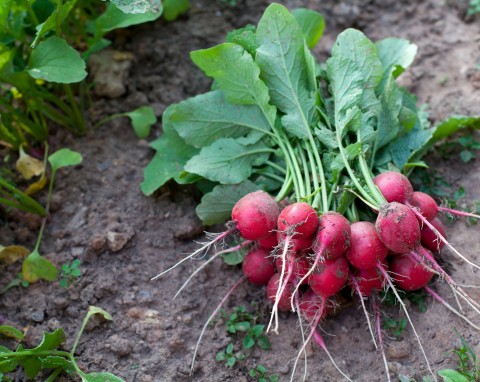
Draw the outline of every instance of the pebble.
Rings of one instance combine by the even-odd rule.
[[[56,308],[60,310],[62,310],[68,307],[69,303],[69,302],[66,298],[62,297],[59,297],[55,298],[54,302],[53,302]]]
[[[390,359],[401,359],[406,357],[410,355],[410,350],[409,345],[405,342],[401,341],[403,342],[392,342],[388,348],[387,349],[387,353]]]
[[[42,311],[34,311],[36,312],[32,312],[30,318],[35,322],[39,323],[43,322],[45,315],[46,314]]]
[[[133,346],[132,342],[117,335],[112,335],[107,341],[106,347],[111,349],[112,352],[121,357],[126,356],[131,354],[133,350]]]
[[[110,231],[107,233],[107,237],[108,245],[111,251],[113,252],[117,252],[124,248],[125,246],[128,242],[133,236],[133,230],[129,232],[124,232],[122,233]]]

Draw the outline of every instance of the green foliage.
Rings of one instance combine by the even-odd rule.
[[[280,377],[278,375],[274,374],[268,375],[267,373],[267,369],[262,365],[258,365],[253,368],[249,370],[249,376],[255,380],[259,382],[276,382],[278,381]]]
[[[476,381],[480,380],[480,359],[464,338],[457,332],[456,332],[461,341],[461,346],[451,352],[457,356],[458,362],[458,366],[457,370],[448,369],[440,370],[439,373],[445,382],[453,382]]]
[[[394,318],[385,317],[382,321],[382,327],[390,332],[394,337],[399,338],[401,337],[407,326],[407,320],[404,318],[400,318],[392,319]]]
[[[467,11],[467,15],[471,16],[475,16],[476,14],[480,13],[480,0],[470,0],[469,7]]]
[[[74,354],[79,341],[87,323],[92,315],[96,314],[100,314],[107,320],[113,320],[107,312],[100,308],[90,306],[89,311],[83,321],[72,348],[70,352],[59,350],[59,347],[66,341],[66,336],[64,332],[61,328],[49,333],[44,332],[43,337],[40,343],[37,347],[30,349],[25,349],[20,343],[15,350],[11,350],[5,347],[0,346],[0,377],[7,378],[8,373],[13,372],[19,367],[23,368],[26,377],[30,379],[35,379],[42,370],[47,370],[54,369],[47,381],[53,381],[54,378],[63,372],[69,375],[76,374],[84,381],[91,382],[123,382],[122,379],[106,372],[100,373],[84,373],[78,366]],[[0,334],[14,335],[20,341],[23,337],[23,333],[12,327],[8,327],[0,330]]]
[[[0,8],[0,82],[7,85],[0,88],[0,141],[15,149],[33,142],[46,140],[48,136],[48,126],[51,121],[72,131],[80,134],[86,131],[85,109],[88,105],[88,97],[84,97],[90,88],[85,82],[86,74],[86,61],[91,54],[108,46],[111,42],[104,38],[105,34],[113,30],[151,21],[158,19],[164,10],[167,19],[172,20],[188,8],[188,1],[166,1],[163,7],[161,0],[139,0],[135,1],[115,0],[105,6],[100,2],[71,0],[45,1],[32,2],[28,0],[19,1],[5,0]],[[148,110],[139,110],[137,114],[131,116],[135,130],[139,136],[145,137],[154,118]]]
[[[245,360],[245,355],[241,352],[239,352],[233,353],[234,347],[233,343],[229,343],[225,350],[223,351],[218,352],[216,356],[216,361],[221,362],[225,362],[226,366],[231,367],[235,365],[237,361]]]
[[[71,264],[67,263],[63,265],[62,264],[60,277],[59,284],[61,288],[66,288],[74,284],[75,280],[81,276],[81,271],[79,268],[80,264],[80,260],[76,259],[77,260],[73,260]]]

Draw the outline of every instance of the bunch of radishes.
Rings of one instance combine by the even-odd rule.
[[[350,222],[339,212],[326,212],[319,215],[313,207],[304,202],[278,204],[272,196],[263,191],[252,192],[240,199],[233,208],[229,229],[212,240],[207,246],[219,241],[230,235],[238,235],[245,239],[242,243],[229,249],[217,252],[216,256],[246,247],[250,249],[242,262],[243,278],[258,286],[266,285],[266,296],[273,304],[270,322],[267,329],[278,332],[278,311],[294,311],[309,325],[309,333],[296,359],[295,366],[306,345],[312,338],[327,354],[342,375],[349,379],[336,365],[317,329],[319,323],[335,305],[335,295],[347,285],[351,288],[353,295],[358,297],[364,309],[373,341],[380,349],[388,372],[380,327],[380,312],[374,295],[385,288],[392,288],[411,325],[408,313],[397,290],[414,291],[423,288],[435,299],[472,325],[477,327],[427,286],[435,273],[446,280],[453,288],[454,293],[479,313],[479,304],[470,298],[438,264],[432,252],[438,252],[446,244],[453,249],[445,237],[445,228],[436,215],[441,209],[430,196],[421,192],[414,192],[409,180],[399,172],[384,172],[372,180],[385,199],[383,204],[371,207],[378,215],[375,222],[363,221]],[[371,296],[376,332],[375,336],[364,301]],[[447,212],[462,215],[477,216],[448,208]],[[241,282],[237,282],[222,300],[222,304]],[[430,367],[419,337],[412,325],[420,347]],[[214,318],[221,304],[210,318]]]
[[[411,291],[423,288],[436,300],[470,324],[477,327],[426,285],[436,274],[450,285],[457,301],[463,300],[480,315],[480,307],[440,266],[431,251],[437,252],[444,246],[471,265],[480,268],[454,249],[445,237],[445,229],[436,216],[439,211],[474,217],[479,216],[436,206],[432,197],[414,190],[405,175],[424,163],[419,160],[435,143],[480,118],[453,117],[433,127],[421,117],[415,105],[415,97],[396,83],[396,78],[412,63],[417,47],[406,40],[391,38],[373,42],[358,30],[347,29],[338,36],[327,61],[319,64],[309,49],[317,43],[323,31],[323,17],[317,12],[305,9],[290,11],[280,4],[270,4],[256,27],[249,26],[230,33],[226,43],[191,52],[192,61],[214,81],[214,90],[170,106],[163,114],[163,134],[153,146],[159,151],[146,170],[143,189],[149,193],[171,179],[183,184],[202,182],[205,194],[196,212],[207,225],[225,221],[232,214],[226,231],[211,237],[195,251],[156,277],[161,276],[187,260],[203,256],[211,248],[217,249],[186,281],[177,293],[203,268],[222,255],[247,250],[242,266],[244,276],[230,288],[203,328],[196,349],[208,324],[226,300],[243,281],[266,286],[267,296],[273,303],[267,330],[279,331],[278,311],[295,311],[301,323],[307,322],[308,330],[302,332],[304,344],[298,353],[295,367],[308,341],[314,339],[335,364],[316,328],[335,305],[338,293],[347,285],[362,303],[374,344],[381,350],[388,373],[380,326],[379,290],[391,288],[410,323],[410,316],[396,288]],[[229,249],[222,246],[229,237],[244,238]],[[415,328],[411,325],[431,372],[435,379]],[[371,302],[371,314],[363,301],[368,298]]]

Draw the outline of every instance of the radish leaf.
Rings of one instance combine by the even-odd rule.
[[[200,175],[207,179],[218,182],[222,184],[234,184],[239,183],[247,179],[252,173],[254,165],[262,165],[268,158],[270,149],[262,143],[258,143],[253,145],[243,145],[231,138],[222,138],[212,144],[212,145],[202,148],[199,154],[193,157],[186,163],[185,168],[186,171]]]
[[[305,37],[307,46],[311,49],[315,47],[321,38],[323,34],[325,26],[325,21],[322,15],[315,11],[309,9],[303,8],[298,8],[291,11],[296,20],[302,30]]]

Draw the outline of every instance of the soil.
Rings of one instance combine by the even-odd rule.
[[[59,266],[80,258],[82,274],[72,287],[61,289],[57,283],[40,282],[25,288],[15,288],[0,296],[0,319],[28,329],[25,346],[37,345],[43,331],[63,327],[69,338],[64,348],[69,349],[89,305],[99,306],[113,314],[113,322],[91,321],[77,351],[80,367],[90,371],[110,371],[128,381],[148,382],[175,381],[249,381],[248,369],[259,364],[288,381],[292,362],[301,343],[296,318],[292,313],[281,315],[281,335],[270,335],[273,351],[254,350],[246,360],[231,369],[215,361],[215,354],[230,342],[222,320],[207,330],[199,352],[195,374],[188,376],[192,351],[204,323],[226,291],[240,276],[239,270],[217,262],[212,263],[176,301],[171,297],[198,263],[186,263],[155,282],[149,279],[196,248],[204,230],[194,211],[199,197],[192,188],[168,184],[152,197],[144,197],[139,190],[144,168],[153,155],[147,142],[136,138],[126,119],[119,119],[82,138],[74,138],[62,133],[56,136],[57,147],[69,147],[82,153],[84,160],[81,166],[58,173],[50,218],[40,252]],[[290,8],[302,6],[322,11],[326,19],[325,35],[314,53],[321,59],[327,57],[337,33],[348,27],[360,28],[373,40],[391,36],[407,38],[419,46],[418,55],[411,69],[402,76],[402,83],[418,96],[419,104],[428,103],[432,123],[453,113],[471,115],[480,113],[480,42],[480,19],[465,19],[466,3],[441,0],[363,0],[285,1]],[[147,104],[153,105],[159,118],[169,104],[208,90],[210,83],[189,61],[188,52],[220,43],[228,30],[250,23],[256,24],[269,2],[260,0],[240,1],[234,8],[207,0],[192,0],[191,12],[172,23],[159,21],[115,34],[113,48],[134,57],[123,78],[126,94],[116,99],[98,98],[91,112],[94,119]],[[381,357],[370,341],[363,312],[358,305],[353,305],[323,325],[326,344],[341,368],[357,381],[386,381]],[[456,366],[456,360],[450,351],[460,343],[454,328],[480,353],[480,334],[439,305],[429,300],[425,314],[412,306],[411,315],[434,370]],[[389,364],[393,381],[401,374],[418,380],[429,372],[410,328],[399,339],[387,338]],[[451,184],[452,192],[462,185],[466,191],[465,204],[480,199],[480,173],[477,160],[464,165],[455,155],[449,159],[433,156],[433,167]],[[0,230],[3,245],[20,244],[33,247],[39,220],[17,213],[10,216]],[[448,233],[456,247],[474,261],[480,262],[479,225],[468,227],[462,220],[448,226]],[[336,381],[342,379],[318,347],[308,347],[308,381]],[[244,283],[227,304],[227,311],[242,304],[261,315],[267,310],[263,290]],[[455,279],[460,283],[475,284],[479,274],[446,253]],[[13,278],[20,269],[17,263],[2,271],[1,287]],[[454,305],[449,288],[439,281],[434,287]],[[471,289],[472,296],[480,301],[479,289]],[[25,381],[24,375],[18,371],[15,381]],[[152,135],[161,134],[160,122]],[[302,366],[295,380],[301,380]]]

